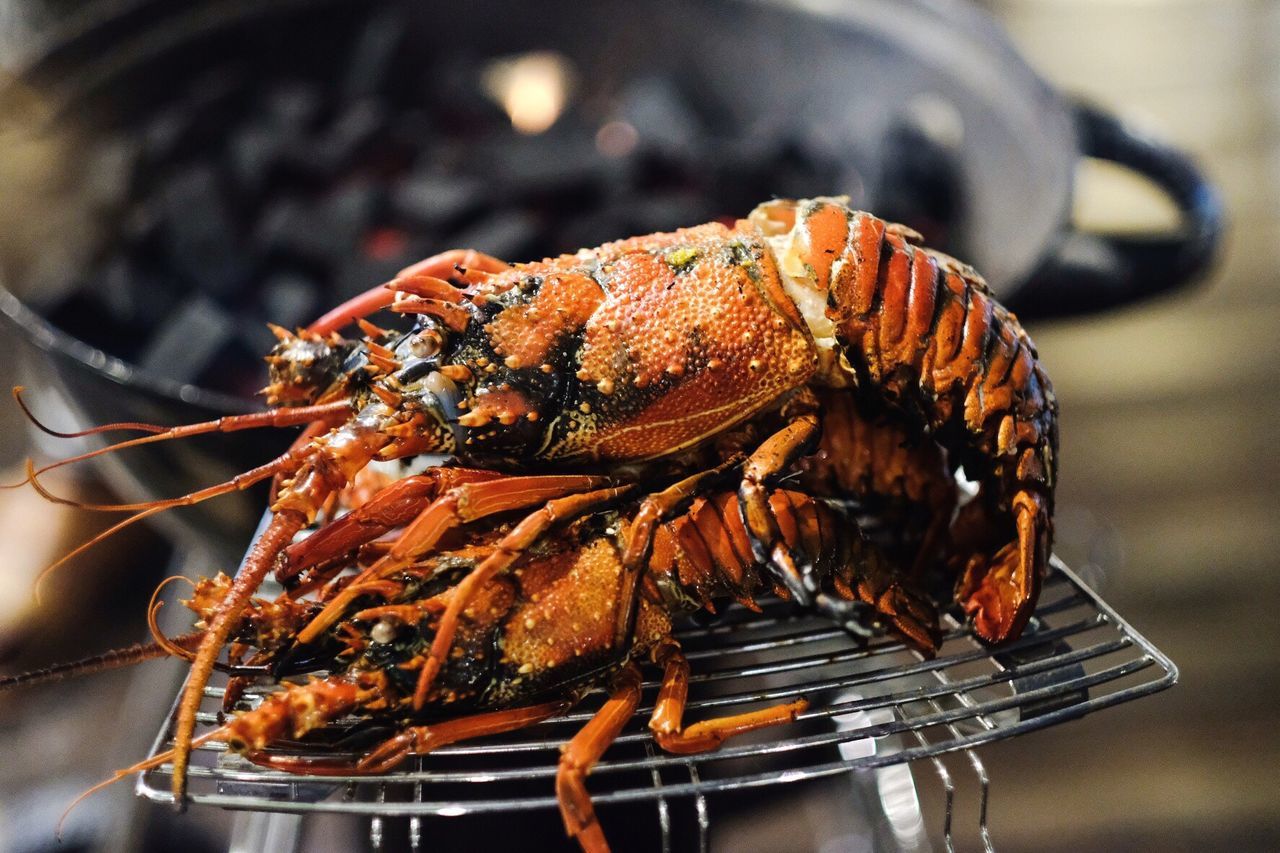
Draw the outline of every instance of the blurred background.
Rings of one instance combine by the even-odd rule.
[[[175,423],[249,408],[270,339],[263,322],[301,323],[424,255],[459,245],[519,259],[742,213],[768,196],[848,193],[857,205],[906,222],[985,272],[1025,319],[1063,406],[1057,552],[1182,669],[1175,690],[982,750],[993,781],[989,821],[998,849],[1280,850],[1278,625],[1272,596],[1280,592],[1280,454],[1275,445],[1280,347],[1280,4],[1266,0],[1002,0],[998,2],[605,4],[586,18],[572,3],[533,12],[491,2],[452,16],[333,2],[268,4],[0,1],[0,248],[1,384],[25,383],[42,418],[62,429],[127,418]],[[255,492],[134,528],[52,578],[38,608],[28,595],[35,572],[107,523],[22,490],[0,492],[0,675],[145,639],[145,600],[163,574],[234,567],[263,502]],[[0,697],[0,850],[47,850],[56,815],[73,794],[146,753],[182,670],[166,662]],[[81,500],[136,500],[223,479],[276,449],[261,435],[184,443],[49,475],[50,489]],[[180,821],[119,788],[87,802],[69,825],[65,849],[226,848],[227,814],[196,808]],[[0,466],[16,481],[24,458],[54,459],[85,447],[34,433],[11,405],[0,407]],[[1214,203],[1178,154],[1186,153],[1221,195],[1229,224],[1212,263]],[[960,801],[957,823],[976,825],[972,799]],[[942,805],[922,784],[927,818]]]

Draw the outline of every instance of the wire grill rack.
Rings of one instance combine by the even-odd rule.
[[[996,650],[980,645],[953,617],[937,658],[926,661],[900,643],[885,638],[862,647],[821,619],[794,614],[783,602],[772,602],[759,614],[733,607],[713,626],[690,626],[678,634],[693,668],[687,720],[724,715],[804,695],[811,705],[797,722],[733,739],[717,752],[692,756],[669,755],[655,749],[645,726],[658,684],[646,681],[644,702],[627,729],[594,770],[587,783],[607,830],[612,812],[643,809],[649,838],[643,848],[671,850],[673,834],[696,837],[697,849],[707,849],[710,799],[752,802],[753,791],[931,757],[947,793],[947,846],[953,781],[936,757],[1056,724],[1167,688],[1177,680],[1175,665],[1055,559],[1035,616],[1021,638]],[[554,779],[560,746],[589,719],[603,697],[596,694],[566,716],[504,736],[453,745],[377,776],[301,776],[258,768],[211,742],[195,750],[189,780],[191,802],[233,809],[296,813],[342,813],[369,816],[374,847],[380,846],[383,819],[406,817],[410,849],[421,843],[424,821],[432,820],[433,849],[437,844],[436,826],[464,816],[545,812],[555,816]],[[136,784],[139,796],[171,804],[169,764],[146,772]],[[198,732],[214,725],[223,690],[218,682],[207,688]],[[985,819],[986,775],[976,754],[968,757],[982,787],[982,842],[989,848]],[[170,745],[171,721],[157,736],[152,755]],[[249,691],[250,702],[273,689],[265,684]],[[690,832],[671,828],[682,821],[690,825]],[[637,821],[624,821],[630,834]]]

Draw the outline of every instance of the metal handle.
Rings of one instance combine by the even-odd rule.
[[[1023,319],[1087,314],[1131,303],[1180,288],[1198,277],[1211,263],[1223,231],[1222,207],[1216,190],[1185,154],[1130,128],[1111,115],[1089,104],[1078,102],[1073,105],[1082,155],[1118,163],[1150,179],[1173,199],[1183,217],[1184,227],[1176,233],[1144,235],[1086,233],[1068,226],[1057,245],[1025,285],[1011,298],[1011,306]]]

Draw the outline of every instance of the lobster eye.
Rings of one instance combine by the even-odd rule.
[[[414,334],[409,344],[410,351],[416,358],[430,358],[439,354],[443,348],[444,342],[442,334],[436,328],[428,328]]]
[[[391,643],[395,640],[397,633],[396,626],[388,620],[382,619],[371,628],[370,636],[374,643],[383,645]]]

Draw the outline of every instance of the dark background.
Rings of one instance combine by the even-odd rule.
[[[1175,689],[1065,726],[986,748],[982,754],[993,777],[990,823],[1000,849],[1268,850],[1280,848],[1280,759],[1277,595],[1280,591],[1280,453],[1276,446],[1280,333],[1280,4],[1261,0],[1006,0],[988,3],[1032,64],[1060,89],[1086,95],[1195,155],[1224,193],[1231,225],[1218,270],[1199,290],[1101,317],[1031,327],[1063,406],[1058,550],[1135,626],[1179,664],[1183,679]],[[98,567],[82,566],[52,589],[43,610],[32,610],[27,592],[33,572],[100,522],[41,502],[26,491],[0,493],[0,624],[5,670],[132,641],[141,636],[145,586],[159,576],[169,552],[157,534],[143,531],[104,550]],[[128,704],[130,689],[170,696],[179,667],[162,662],[147,686],[118,673],[32,696],[0,695],[0,851],[43,839],[61,806],[78,790],[145,750],[168,700]],[[1087,163],[1078,176],[1077,219],[1090,226],[1139,229],[1173,217],[1168,203],[1147,186],[1114,169]],[[129,849],[129,824],[118,819],[132,799],[123,786],[90,802],[79,815],[81,836]],[[0,406],[0,460],[9,470],[31,450],[11,406]],[[19,3],[0,3],[0,59],[19,44]],[[936,787],[923,769],[921,786],[929,818],[939,814]],[[65,480],[62,486],[83,496],[103,495],[93,480]],[[955,818],[961,829],[977,822],[970,790]],[[121,719],[114,709],[150,707],[150,717]],[[188,820],[226,823],[221,813],[198,810]],[[6,384],[7,359],[0,358],[0,384]]]

